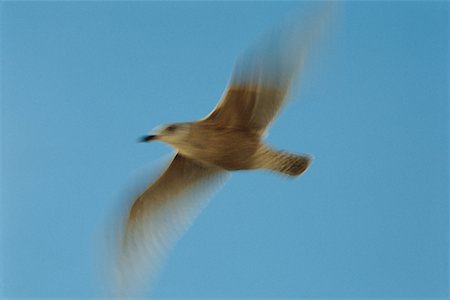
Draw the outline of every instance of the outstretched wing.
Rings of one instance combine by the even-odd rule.
[[[294,22],[279,28],[241,56],[236,63],[229,85],[217,107],[201,122],[211,123],[217,126],[238,128],[263,132],[267,126],[271,123],[285,102],[291,85],[303,63],[307,53],[329,13],[329,9],[325,8],[304,20]]]
[[[173,245],[189,226],[201,210],[207,203],[207,197],[212,191],[212,187],[224,182],[227,173],[221,169],[207,166],[178,154],[177,154],[167,169],[133,204],[130,210],[119,255],[118,265],[119,293],[124,297],[137,296],[146,290],[155,277],[161,264]]]

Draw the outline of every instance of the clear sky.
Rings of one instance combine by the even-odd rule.
[[[272,127],[267,141],[278,148],[315,155],[315,160],[305,176],[292,180],[264,171],[236,172],[174,249],[152,293],[157,297],[393,297],[448,298],[449,180],[449,17],[449,2],[384,2],[341,2],[341,12],[326,42],[308,59],[300,87]],[[215,106],[225,88],[236,57],[262,35],[293,12],[305,9],[310,3],[200,2],[80,2],[1,2],[1,257],[1,295],[29,297],[100,296],[97,241],[106,216],[123,202],[124,190],[137,170],[153,164],[174,150],[164,144],[137,144],[136,139],[159,124],[202,118]]]

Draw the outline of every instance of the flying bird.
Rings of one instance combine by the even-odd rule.
[[[126,219],[120,246],[117,269],[121,293],[128,296],[149,283],[155,276],[162,262],[175,242],[182,235],[205,205],[214,188],[223,183],[230,171],[245,170],[266,169],[293,177],[301,175],[310,165],[313,156],[305,154],[298,154],[277,150],[264,142],[265,133],[285,103],[291,86],[327,15],[323,12],[302,23],[278,28],[237,59],[230,82],[217,106],[204,118],[197,121],[168,124],[141,138],[142,142],[161,141],[175,148],[175,154],[162,175],[145,190],[132,204]]]

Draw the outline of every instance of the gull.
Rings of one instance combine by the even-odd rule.
[[[197,121],[168,124],[143,137],[142,142],[160,141],[175,148],[175,154],[165,170],[132,204],[126,218],[117,267],[120,293],[127,296],[135,295],[140,288],[152,282],[173,245],[188,228],[207,202],[215,188],[221,185],[231,171],[265,169],[293,177],[303,174],[310,165],[313,156],[305,154],[296,154],[278,150],[264,143],[265,133],[278,114],[285,103],[291,86],[305,60],[306,55],[322,24],[325,13],[299,25],[280,27],[239,57],[235,65],[229,84],[217,106],[204,118]]]

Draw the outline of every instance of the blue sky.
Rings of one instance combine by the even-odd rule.
[[[448,170],[449,122],[448,118],[449,14],[448,2],[342,2],[339,16],[327,40],[309,57],[298,89],[269,132],[268,142],[281,149],[314,154],[315,161],[305,175],[293,181],[264,171],[236,172],[174,249],[152,293],[155,297],[377,297],[448,298],[449,177]],[[236,57],[267,31],[293,13],[312,6],[305,2],[221,2],[2,2],[1,6],[1,158],[1,295],[5,297],[99,297],[102,292],[98,285],[98,239],[106,217],[124,201],[124,192],[137,170],[153,164],[173,151],[164,144],[138,144],[135,139],[160,124],[199,119],[208,113],[216,104],[226,86]]]

